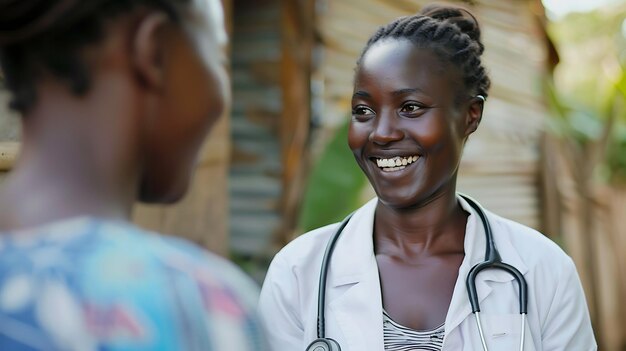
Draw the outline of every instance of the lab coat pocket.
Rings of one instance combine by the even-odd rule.
[[[480,314],[483,321],[483,327],[485,340],[489,349],[494,351],[507,350],[519,350],[521,339],[521,318],[520,314],[486,314]],[[524,351],[536,351],[529,335],[529,331],[526,325],[526,331]]]

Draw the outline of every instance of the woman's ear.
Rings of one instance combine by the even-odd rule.
[[[163,30],[168,23],[168,19],[164,14],[154,12],[148,14],[140,19],[135,28],[134,35],[132,39],[131,58],[133,67],[139,79],[149,89],[161,90],[165,83],[165,71],[164,58],[165,52],[164,43]]]
[[[477,95],[476,97],[472,98],[470,104],[468,108],[466,122],[466,128],[465,135],[466,137],[476,131],[481,121],[485,101],[486,101],[485,97],[481,95]]]

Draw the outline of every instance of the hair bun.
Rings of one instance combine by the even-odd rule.
[[[75,6],[81,0],[0,0],[0,46],[4,46],[16,43],[30,38],[44,32],[62,17],[67,11]]]
[[[479,24],[475,16],[468,10],[462,7],[449,4],[431,4],[422,8],[419,14],[441,21],[446,21],[455,25],[464,33],[468,35],[472,39],[480,44],[481,47],[480,39],[481,35]]]

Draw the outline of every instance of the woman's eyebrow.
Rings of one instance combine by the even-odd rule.
[[[392,95],[397,96],[405,95],[417,92],[422,93],[424,92],[421,89],[417,88],[404,88],[406,89],[401,89],[393,91],[392,94]]]
[[[359,90],[360,91],[356,91],[353,95],[353,98],[359,97],[366,98],[370,98],[371,96],[368,92]]]
[[[396,90],[391,93],[391,94],[395,96],[400,96],[409,94],[417,92],[422,93],[424,91],[418,88],[405,88],[403,89]],[[359,97],[362,98],[371,98],[371,96],[368,92],[359,90],[360,91],[356,91],[353,95],[353,98]]]

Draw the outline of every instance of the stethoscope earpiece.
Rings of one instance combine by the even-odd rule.
[[[306,351],[341,351],[341,347],[339,346],[338,342],[332,339],[328,338],[319,338],[315,340],[307,347]]]

